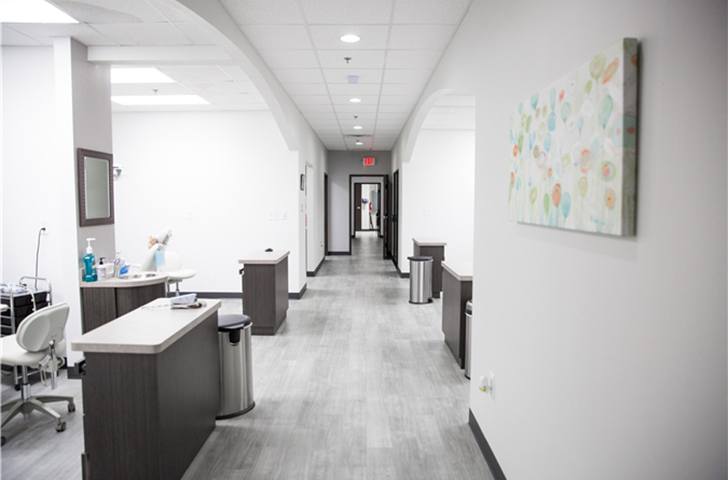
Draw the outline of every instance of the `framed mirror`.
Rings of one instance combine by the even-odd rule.
[[[113,166],[113,154],[78,148],[77,153],[77,178],[80,226],[88,226],[114,224]]]

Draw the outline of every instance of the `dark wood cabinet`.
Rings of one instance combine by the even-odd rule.
[[[472,277],[460,275],[446,265],[443,272],[442,330],[444,335],[445,342],[453,354],[460,367],[464,369],[465,355],[466,327],[465,311],[466,302],[472,298]]]
[[[155,299],[166,296],[166,284],[162,282],[156,284],[133,287],[81,287],[82,325],[83,333],[90,331],[140,307]]]
[[[242,261],[244,266],[243,283],[243,313],[251,317],[252,323],[252,334],[259,335],[274,335],[286,318],[289,303],[288,294],[288,261],[287,253],[280,260],[267,262]]]

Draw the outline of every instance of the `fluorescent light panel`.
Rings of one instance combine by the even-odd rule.
[[[0,23],[78,23],[78,21],[53,5],[43,0],[0,0]]]
[[[152,105],[161,105],[165,106],[178,105],[205,105],[210,103],[198,95],[128,95],[126,96],[112,96],[111,100],[120,105],[131,106]]]
[[[139,68],[111,68],[111,84],[142,84],[146,83],[150,84],[173,83],[175,81],[154,67],[141,67]]]

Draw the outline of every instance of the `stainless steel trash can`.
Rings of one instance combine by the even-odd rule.
[[[432,301],[432,274],[433,258],[429,256],[412,256],[408,258],[410,265],[410,295],[409,302],[413,304],[425,304]]]
[[[471,358],[472,316],[472,300],[466,301],[465,312],[465,317],[466,323],[465,330],[466,336],[465,343],[465,370],[464,374],[467,379],[470,379]]]
[[[226,314],[218,316],[218,334],[220,361],[220,383],[219,387],[220,399],[220,405],[217,419],[228,418],[244,414],[252,409],[255,405],[253,393],[253,382],[251,352],[251,332],[252,322],[248,316],[240,314]]]

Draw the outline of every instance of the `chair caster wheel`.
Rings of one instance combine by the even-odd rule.
[[[71,413],[76,411],[76,408],[75,403],[69,403],[68,406],[68,412]]]
[[[60,433],[61,432],[65,431],[66,427],[66,422],[61,422],[56,425],[56,431]]]
[[[21,387],[21,385],[19,384],[15,384],[14,387],[15,391],[20,391]]]

